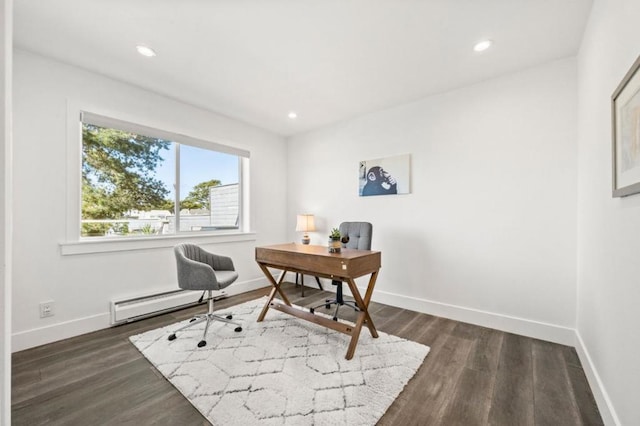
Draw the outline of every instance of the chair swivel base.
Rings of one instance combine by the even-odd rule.
[[[316,309],[324,305],[326,309],[330,309],[331,304],[336,304],[336,308],[333,316],[333,320],[336,321],[338,320],[338,312],[340,307],[345,305],[351,307],[356,311],[360,311],[360,310],[355,301],[344,300],[343,295],[343,291],[342,282],[335,280],[331,283],[337,286],[336,291],[336,299],[326,299],[324,303],[311,308],[310,309],[310,313],[314,313]]]
[[[205,313],[207,314],[198,315],[194,316],[186,325],[176,330],[175,332],[168,336],[168,340],[171,341],[175,340],[177,338],[176,333],[189,327],[193,326],[202,322],[206,321],[206,324],[202,340],[196,345],[199,347],[203,347],[207,345],[206,338],[207,333],[211,322],[215,321],[219,321],[231,324],[236,325],[235,332],[241,332],[242,328],[240,324],[232,321],[232,315],[228,315],[225,317],[211,313]]]
[[[336,306],[332,319],[337,322],[338,318],[338,311],[341,306],[348,306],[356,311],[360,311],[355,301],[347,301],[343,300],[341,301],[329,299],[325,299],[325,303],[309,308],[311,314],[315,313],[315,310],[323,306],[327,309],[330,309],[331,305],[335,304]]]

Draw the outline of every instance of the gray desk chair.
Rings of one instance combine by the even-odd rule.
[[[342,240],[342,248],[362,250],[370,250],[372,238],[372,224],[367,222],[344,222],[340,224],[339,229]],[[331,305],[335,304],[336,308],[332,319],[337,322],[339,308],[345,305],[350,307],[359,312],[356,302],[349,300],[344,300],[343,295],[343,281],[332,280],[332,285],[337,285],[336,294],[336,299],[326,299],[325,303],[309,309],[313,313],[318,308],[324,306],[329,310]]]
[[[234,282],[238,277],[231,258],[211,253],[193,244],[184,243],[174,247],[177,264],[177,273],[179,287],[185,290],[204,291],[200,301],[204,299],[205,292],[208,298],[208,313],[194,316],[187,325],[180,328],[168,337],[170,341],[176,339],[177,332],[202,322],[207,321],[202,339],[196,346],[203,347],[207,344],[206,337],[211,321],[218,321],[233,324],[237,326],[234,331],[239,332],[243,330],[240,324],[232,321],[232,315],[221,316],[214,314],[214,303],[212,291],[224,289]]]

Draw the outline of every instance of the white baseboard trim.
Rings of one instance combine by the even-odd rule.
[[[377,290],[375,290],[372,297],[373,301],[401,308],[460,321],[511,333],[575,347],[576,342],[575,329],[543,322],[516,317],[464,307]],[[335,292],[335,287],[323,279],[323,290]],[[313,288],[317,286],[314,279],[306,279],[305,286]],[[295,273],[287,276],[290,282],[295,282]],[[345,295],[350,295],[349,288],[345,284],[344,289]],[[366,288],[359,286],[360,294],[365,294]]]
[[[16,352],[49,343],[58,341],[110,327],[110,312],[103,313],[62,322],[19,332],[12,333],[12,352]]]
[[[109,311],[85,317],[62,322],[18,332],[12,334],[12,352],[17,352],[23,350],[77,336],[99,330],[111,327],[111,313]],[[265,287],[270,286],[266,278],[259,278],[233,284],[225,289],[227,295],[232,296]]]
[[[373,301],[401,308],[460,321],[511,333],[571,346],[576,345],[575,329],[538,321],[490,312],[418,298],[406,296],[384,291],[375,290],[372,297]],[[327,280],[322,280],[324,289],[331,292],[335,292],[335,287]],[[306,279],[305,286],[313,288],[317,286],[314,279]],[[295,282],[295,273],[287,276],[290,282]],[[345,284],[344,289],[345,295],[350,295],[349,288]],[[359,285],[360,294],[365,294],[366,288]]]
[[[619,426],[621,423],[617,415],[612,403],[601,379],[580,334],[576,329],[576,343],[575,347],[584,372],[586,376],[602,418],[605,425],[612,425]]]
[[[376,302],[424,313],[495,329],[502,331],[539,339],[571,346],[575,346],[575,330],[571,328],[538,321],[495,313],[423,299],[405,296],[383,291],[375,290],[371,299]],[[360,288],[361,293],[366,289]]]
[[[531,337],[572,346],[576,346],[576,335],[574,329],[536,321],[453,305],[376,290],[373,295],[373,301],[415,311],[443,317]],[[110,327],[110,312],[104,312],[99,314],[13,333],[12,338],[12,351],[18,351]],[[271,285],[264,276],[254,279],[234,284],[226,289],[228,295],[235,295]],[[322,286],[329,291],[336,291],[324,281]],[[315,286],[315,280],[307,280],[307,286]],[[345,288],[347,294],[349,289]]]

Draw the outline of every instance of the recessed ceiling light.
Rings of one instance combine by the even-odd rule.
[[[288,117],[291,119],[296,119],[297,117],[297,113],[293,111],[292,111],[288,113]]]
[[[490,40],[483,40],[474,45],[473,49],[477,52],[481,52],[487,49],[492,45],[492,41]]]
[[[144,56],[148,57],[152,57],[156,56],[156,52],[151,48],[147,46],[143,45],[137,45],[136,48],[138,52],[139,53]]]

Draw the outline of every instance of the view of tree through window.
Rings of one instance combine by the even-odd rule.
[[[131,132],[82,123],[82,212],[81,237],[159,235],[193,231],[231,229],[237,229],[239,222],[239,192],[240,160],[238,156],[147,136]],[[176,168],[176,157],[181,160]],[[176,210],[176,202],[179,196],[180,200]]]

